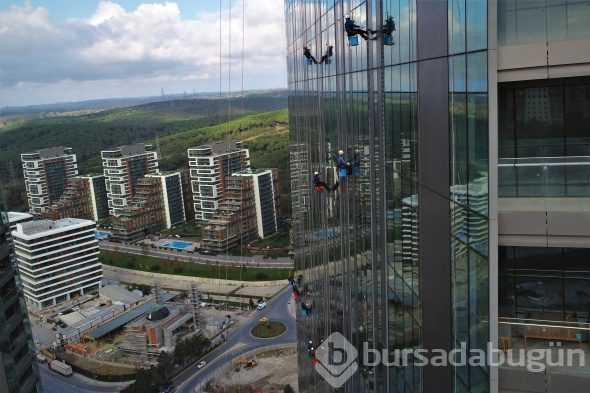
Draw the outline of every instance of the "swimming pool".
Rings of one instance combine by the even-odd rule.
[[[190,242],[179,241],[173,240],[175,241],[169,241],[162,244],[163,247],[166,247],[180,249],[185,249],[194,244]]]
[[[109,232],[105,231],[95,230],[95,238],[99,239],[100,240],[106,239],[112,234]]]

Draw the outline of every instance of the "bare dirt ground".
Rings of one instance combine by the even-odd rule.
[[[254,385],[266,393],[282,393],[285,385],[289,383],[295,392],[299,392],[297,378],[297,353],[292,349],[287,349],[267,352],[256,356],[258,362],[257,366],[246,370],[243,366],[239,372],[233,370],[229,372],[220,380],[214,384],[222,393],[225,386],[226,392],[234,388]]]

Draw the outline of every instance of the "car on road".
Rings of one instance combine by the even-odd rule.
[[[206,362],[204,361],[202,361],[198,363],[197,368],[200,369],[206,365]]]
[[[266,301],[263,301],[261,302],[257,305],[257,309],[260,310],[264,309],[265,308],[267,304]]]

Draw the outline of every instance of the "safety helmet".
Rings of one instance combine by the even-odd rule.
[[[315,170],[314,175],[318,175],[319,173],[320,172],[316,171]]]
[[[341,155],[345,154],[344,153],[344,151],[343,150],[339,150],[338,154],[339,153]]]

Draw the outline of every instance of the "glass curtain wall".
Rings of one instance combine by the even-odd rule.
[[[498,100],[499,104],[499,197],[590,197],[590,138],[588,134],[588,125],[590,121],[590,77],[579,77],[505,83],[500,84]]]
[[[488,10],[486,1],[476,0],[448,0],[448,9],[449,91],[451,158],[451,250],[453,301],[453,324],[454,348],[459,349],[464,342],[469,350],[478,349],[486,351],[489,335],[488,201],[488,58],[487,53],[488,43],[487,30]],[[487,392],[489,388],[489,369],[485,366],[459,366],[455,373],[455,392]]]
[[[419,71],[426,55],[419,56],[418,20],[425,3],[417,0],[347,1],[309,1],[285,0],[291,153],[291,172],[295,263],[294,290],[297,303],[299,387],[302,392],[334,392],[314,369],[310,345],[314,347],[335,331],[341,333],[361,352],[363,344],[379,350],[421,349],[425,334],[433,334],[437,326],[424,330],[421,294],[425,286],[436,287],[438,282],[424,278],[422,251],[431,245],[420,241],[425,218],[420,205],[426,175],[421,173],[420,144],[428,141],[418,125],[430,115],[420,111]],[[444,317],[452,319],[449,337],[445,337],[449,349],[458,348],[463,341],[471,348],[485,349],[489,339],[488,304],[488,169],[487,0],[450,0],[436,16],[446,29],[442,37],[445,105],[442,109],[443,123],[434,131],[448,134],[448,146],[437,146],[446,168],[445,193],[434,195],[448,207],[448,214],[439,224],[451,229],[445,239],[447,254],[440,257],[447,262],[448,309]],[[363,367],[338,391],[355,392],[424,392],[424,370],[409,357],[407,365]],[[452,392],[487,392],[489,384],[486,366],[450,369]],[[381,29],[388,15],[395,21],[394,45],[386,45],[382,38],[366,41],[358,37],[358,45],[350,45],[343,26],[347,15],[363,28]],[[336,162],[340,156],[350,163],[350,171],[341,173]],[[307,45],[318,64],[304,58],[303,45]],[[314,172],[331,190],[315,186]],[[321,62],[329,47],[333,45],[333,56]],[[421,99],[428,101],[428,91]]]

